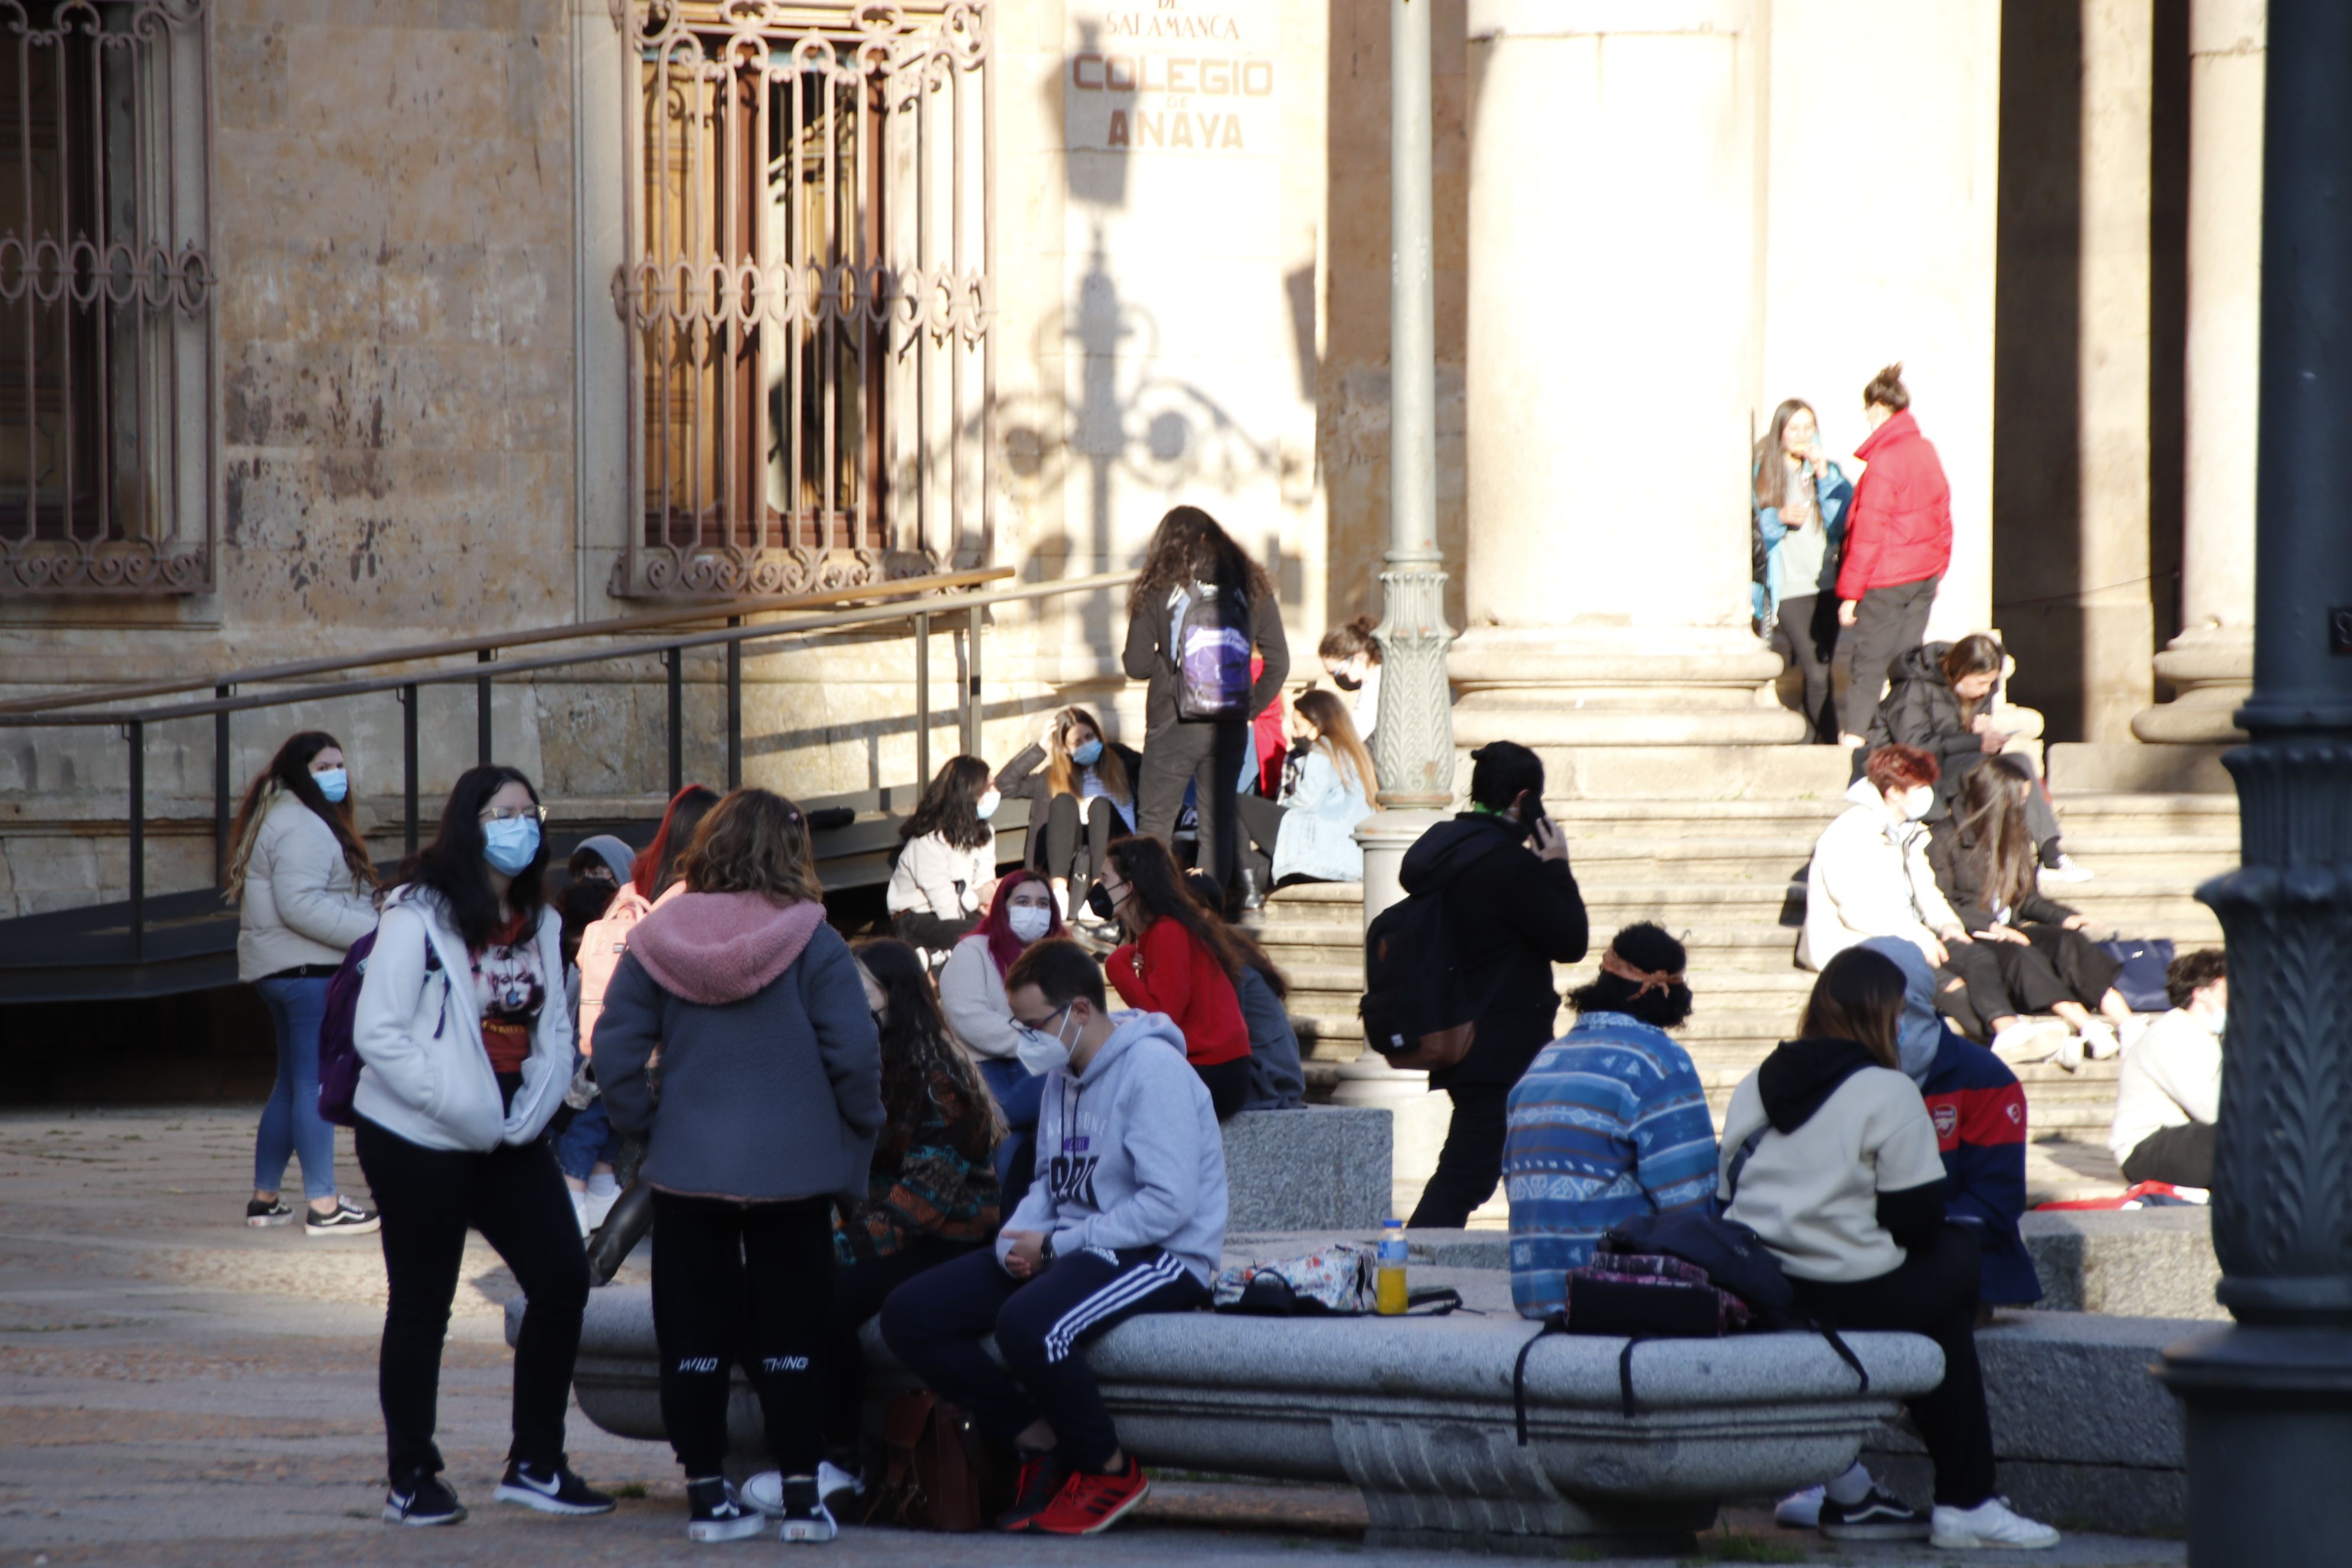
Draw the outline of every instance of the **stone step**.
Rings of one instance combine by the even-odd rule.
[[[2146,832],[2182,829],[2198,833],[2218,832],[2235,837],[2239,819],[2236,797],[2225,795],[2061,792],[2053,796],[2061,823],[2070,832],[2100,830]]]

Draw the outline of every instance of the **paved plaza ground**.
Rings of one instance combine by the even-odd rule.
[[[489,1502],[505,1448],[509,1366],[499,1314],[513,1281],[478,1240],[468,1253],[442,1381],[441,1434],[453,1483],[476,1512],[456,1530],[397,1531],[377,1522],[383,1482],[373,1367],[384,1280],[373,1237],[310,1240],[298,1227],[252,1231],[240,1223],[250,1173],[252,1111],[204,1109],[0,1115],[0,1564],[396,1564],[544,1563],[555,1567],[767,1559],[793,1550],[769,1541],[715,1550],[683,1540],[680,1479],[666,1447],[604,1436],[575,1414],[570,1439],[575,1467],[595,1483],[628,1493],[615,1518],[552,1520]],[[1462,1568],[1466,1557],[1365,1549],[1361,1505],[1349,1490],[1163,1480],[1139,1517],[1096,1541],[1063,1541],[848,1530],[822,1560],[925,1568],[1023,1563],[1117,1565],[1213,1560],[1237,1565],[1343,1559]],[[1957,1559],[1922,1548],[1828,1548],[1816,1537],[1775,1531],[1765,1514],[1735,1510],[1692,1560],[1943,1564]],[[2176,1565],[2185,1559],[2178,1543],[2080,1536],[2034,1563]],[[346,1136],[340,1172],[358,1185]]]

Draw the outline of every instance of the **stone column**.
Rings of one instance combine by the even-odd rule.
[[[2352,536],[2342,513],[2352,474],[2343,417],[2352,382],[2342,347],[2352,333],[2352,99],[2343,81],[2352,53],[2352,9],[2338,0],[2272,0],[2267,21],[2279,55],[2265,62],[2255,681],[2237,718],[2252,742],[2225,758],[2240,792],[2243,866],[2200,889],[2227,932],[2231,995],[2217,1138],[2212,1234],[2222,1277],[2216,1295],[2236,1323],[2168,1349],[2160,1374],[2184,1403],[2192,1565],[2340,1561],[2352,1529],[2352,1492],[2340,1479],[2352,1466]]]
[[[1769,697],[1780,663],[1751,634],[1748,605],[1748,384],[1753,356],[1756,21],[1748,0],[1468,0],[1469,139],[1466,486],[1471,540],[1465,582],[1468,625],[1450,655],[1456,737],[1465,747],[1506,738],[1541,747],[1793,742],[1805,723]]]
[[[2178,689],[2175,700],[2137,713],[2132,732],[2149,742],[2218,743],[2243,739],[2231,716],[2252,685],[2256,464],[2265,27],[2265,0],[2192,0],[2189,15],[2190,88],[2187,294],[2185,501],[2181,632],[2154,660],[2155,672]]]

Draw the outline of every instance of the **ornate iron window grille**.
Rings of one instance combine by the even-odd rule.
[[[614,282],[615,305],[630,329],[630,494],[641,499],[613,584],[621,595],[719,598],[842,586],[985,561],[993,542],[993,147],[989,96],[992,0],[820,5],[776,0],[626,0],[625,100],[638,108],[628,128],[625,256]]]
[[[210,0],[0,0],[0,595],[194,593],[215,585],[217,281],[210,259],[212,95]]]

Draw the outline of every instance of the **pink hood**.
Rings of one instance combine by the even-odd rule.
[[[630,936],[629,950],[657,984],[683,1000],[702,1005],[720,1005],[743,1000],[771,984],[799,957],[824,917],[822,904],[809,900],[781,907],[757,892],[688,893],[665,900],[637,922]]]

